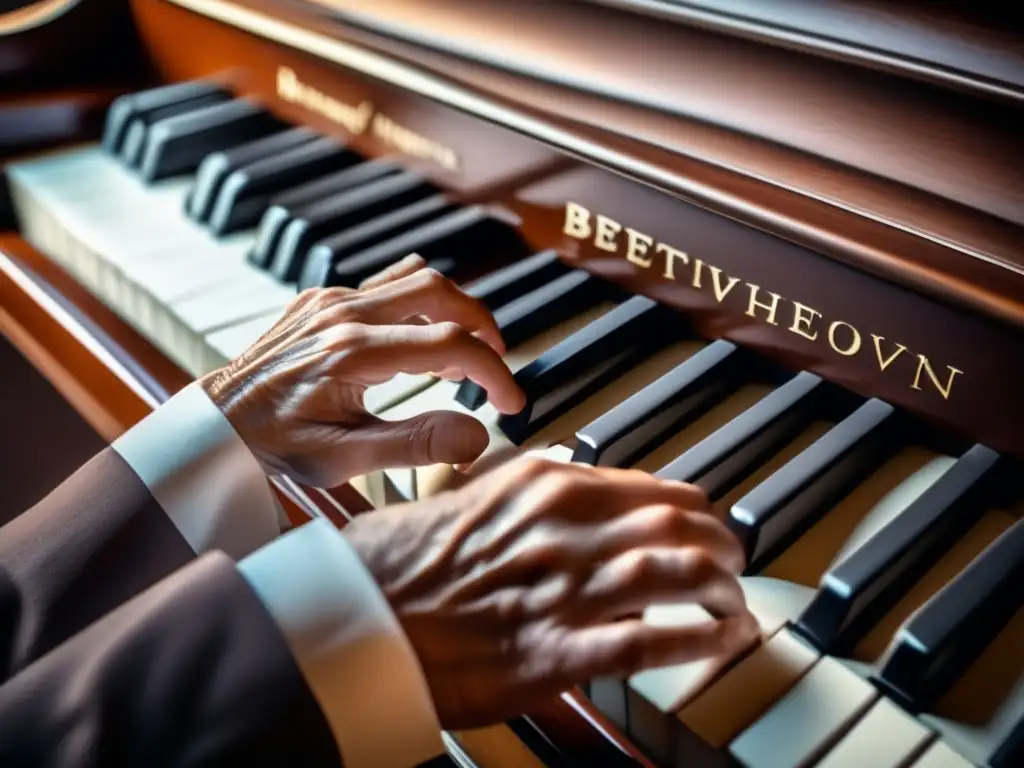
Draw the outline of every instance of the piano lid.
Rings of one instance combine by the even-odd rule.
[[[597,4],[557,0],[506,2],[471,0],[434,0],[427,14],[415,0],[377,0],[371,5],[355,0],[313,0],[347,25],[538,81],[679,117],[684,117],[777,144],[870,173],[1024,226],[1024,158],[1019,137],[1024,134],[1024,86],[1016,92],[1019,102],[998,102],[949,91],[852,64],[807,57],[804,53],[719,34]],[[1008,59],[1024,70],[1024,46]]]
[[[1024,6],[1007,3],[919,0],[770,0],[585,0],[590,3],[618,8],[698,27],[890,71],[908,77],[1016,101],[1024,99]]]

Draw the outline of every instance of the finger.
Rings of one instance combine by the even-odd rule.
[[[489,436],[485,427],[472,416],[452,411],[427,412],[402,421],[387,422],[381,419],[374,419],[360,426],[352,440],[359,442],[356,460],[361,468],[360,474],[382,468],[413,467],[471,462],[481,455],[488,445]],[[351,462],[354,457],[348,457],[346,461]]]
[[[596,485],[595,492],[602,495],[613,494],[617,499],[628,502],[628,508],[632,509],[659,504],[667,504],[690,510],[710,512],[711,506],[704,490],[694,484],[662,479],[641,470],[599,466],[593,469]]]
[[[524,508],[549,510],[548,516],[583,524],[605,522],[645,506],[666,505],[701,512],[711,508],[706,496],[699,487],[690,484],[661,480],[643,471],[590,466],[585,464],[560,462],[541,457],[524,456],[518,471],[505,476],[506,483],[518,488],[517,503]]]
[[[684,603],[700,605],[713,615],[720,617],[736,616],[748,613],[745,598],[737,578],[723,569],[706,550],[696,547],[649,547],[628,551],[599,566],[581,587],[569,610],[573,617],[581,623],[612,620],[629,614],[640,613],[651,605]]]
[[[369,291],[359,298],[360,317],[364,322],[381,325],[400,323],[413,316],[424,316],[435,323],[453,322],[477,335],[500,355],[504,355],[506,350],[495,320],[483,303],[465,293],[451,281],[432,269],[422,269],[412,274]]]
[[[419,254],[410,254],[381,271],[367,278],[360,283],[359,290],[370,290],[397,280],[413,273],[423,268],[426,262]]]
[[[673,627],[651,625],[640,619],[635,619],[584,628],[571,633],[559,647],[559,667],[566,682],[570,685],[598,677],[627,678],[644,670],[692,662],[721,655],[732,654],[756,641],[758,634],[757,624],[748,614],[694,625]]]
[[[746,563],[745,553],[738,539],[715,517],[702,510],[690,510],[666,504],[659,504],[640,508],[619,516],[600,528],[592,541],[593,549],[588,555],[598,561],[606,560],[629,550],[650,546],[690,546],[704,549],[726,571],[739,575]]]
[[[450,322],[421,326],[406,325],[364,326],[359,330],[360,344],[353,346],[349,343],[355,328],[346,329],[341,345],[345,354],[340,356],[338,362],[343,364],[366,384],[375,384],[388,380],[397,373],[424,374],[456,366],[465,372],[467,378],[486,389],[489,399],[500,413],[516,414],[525,406],[525,396],[501,357],[489,346],[458,325]]]

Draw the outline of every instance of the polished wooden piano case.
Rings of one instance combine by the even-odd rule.
[[[285,122],[342,139],[366,158],[396,157],[463,203],[493,204],[515,221],[531,252],[554,247],[567,263],[680,310],[679,320],[705,339],[728,339],[782,370],[813,372],[858,398],[880,398],[906,415],[907,429],[956,456],[976,442],[1002,453],[1009,467],[1024,458],[1024,40],[1020,12],[949,3],[807,2],[480,2],[221,0],[131,0],[132,41],[119,3],[85,0],[37,27],[17,28],[0,41],[7,96],[0,102],[2,152],[11,159],[46,146],[96,140],[108,102],[117,94],[163,82],[211,79],[261,103]],[[0,328],[106,439],[111,440],[190,376],[40,250],[11,232],[0,241]],[[481,764],[611,764],[651,760],[578,690],[502,728],[465,736],[455,754]],[[280,485],[294,523],[322,513],[339,522],[370,507],[350,487],[328,491]],[[82,71],[54,65],[54,52],[73,42],[92,65]],[[108,21],[109,38],[90,48],[78,25],[86,16]]]

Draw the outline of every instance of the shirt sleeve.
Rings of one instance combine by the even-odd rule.
[[[280,512],[263,469],[226,418],[196,382],[183,389],[114,442],[112,447],[136,473],[196,554],[219,548],[237,561],[271,541],[280,533]]]
[[[441,731],[426,681],[413,649],[387,601],[349,543],[328,521],[317,520],[285,535],[239,563],[239,569],[278,624],[337,741],[346,768],[406,768],[429,760],[444,753]]]

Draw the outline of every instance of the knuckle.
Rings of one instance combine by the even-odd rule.
[[[516,624],[521,622],[527,613],[522,594],[519,590],[507,590],[495,596],[493,606],[494,618],[504,625]]]
[[[622,580],[629,587],[634,589],[657,579],[659,570],[659,561],[654,552],[647,549],[634,549],[623,555],[621,568]]]
[[[671,505],[661,505],[654,508],[651,513],[650,528],[659,538],[673,540],[679,539],[684,533],[688,527],[688,521],[686,513],[679,508]]]
[[[415,273],[419,282],[428,290],[445,290],[451,285],[450,281],[434,268],[424,268],[419,270]]]
[[[438,323],[433,326],[433,333],[438,344],[444,347],[449,347],[457,345],[468,335],[464,329],[456,323],[451,321],[447,321]]]
[[[580,487],[576,477],[566,471],[564,467],[555,466],[547,469],[539,476],[537,482],[543,486],[539,491],[540,495],[545,501],[548,507],[562,508],[574,500],[578,500]]]
[[[367,346],[368,342],[367,328],[361,324],[352,322],[339,322],[331,325],[331,344],[335,349],[358,350]]]
[[[706,512],[712,509],[712,504],[705,490],[699,486],[691,484],[688,488],[692,494],[691,506],[697,511]]]
[[[689,572],[694,583],[701,584],[717,581],[723,577],[724,573],[714,558],[708,550],[701,548],[691,550]]]
[[[519,467],[522,475],[529,479],[533,479],[538,478],[559,467],[557,463],[545,457],[536,455],[526,455],[520,459]]]
[[[299,307],[303,306],[315,298],[320,290],[322,289],[313,287],[302,290],[290,303],[290,307]]]

